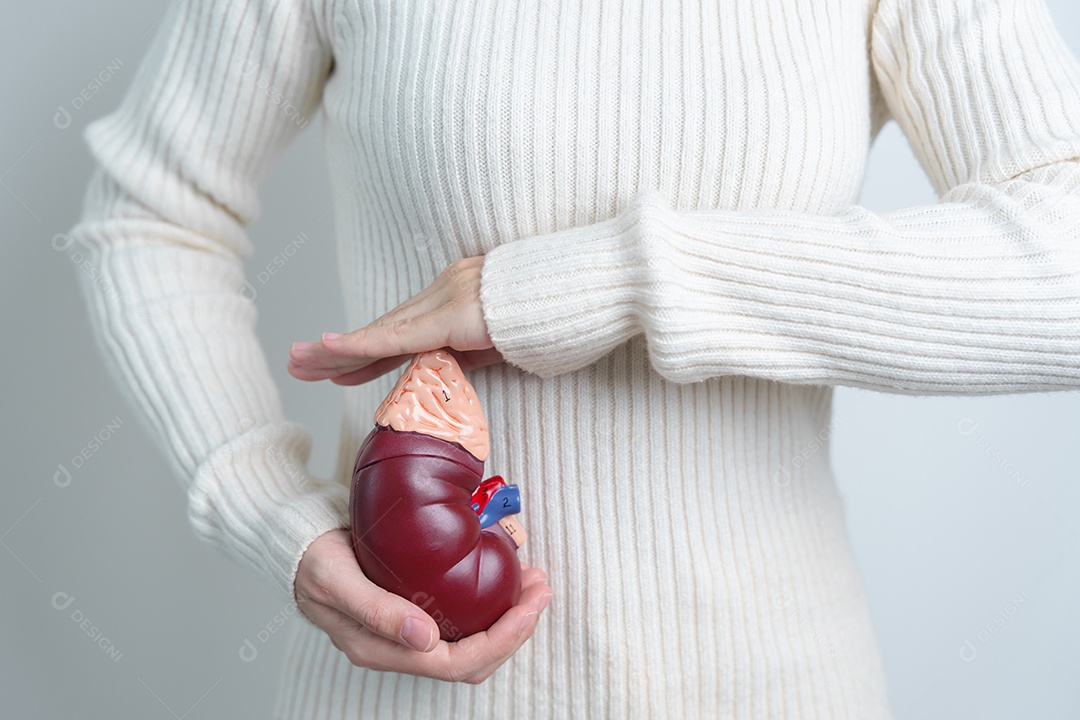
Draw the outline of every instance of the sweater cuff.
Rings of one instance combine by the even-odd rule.
[[[340,484],[321,481],[308,472],[306,465],[311,449],[311,435],[303,426],[287,421],[278,421],[255,426],[249,421],[242,424],[242,434],[215,451],[201,466],[189,491],[189,519],[197,536],[214,547],[219,553],[255,571],[270,582],[281,600],[295,603],[295,576],[303,553],[318,536],[333,529],[349,528],[348,489]]]
[[[586,367],[642,331],[637,297],[655,282],[660,263],[651,239],[658,236],[648,230],[657,220],[655,191],[642,191],[618,216],[593,224],[507,242],[487,251],[481,271],[480,299],[487,328],[493,344],[508,364],[545,378]]]

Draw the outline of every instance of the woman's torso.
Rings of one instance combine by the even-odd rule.
[[[832,388],[785,385],[736,376],[677,386],[653,372],[641,335],[587,368],[545,380],[502,364],[469,373],[492,430],[487,470],[521,486],[528,539],[521,555],[547,571],[555,596],[534,637],[483,686],[457,685],[354,668],[316,628],[298,627],[283,676],[282,717],[376,717],[830,717],[887,718],[883,676],[828,457]],[[454,259],[483,253],[500,243],[614,217],[642,189],[662,191],[676,209],[780,207],[827,215],[856,200],[871,140],[884,117],[869,65],[867,36],[874,0],[682,2],[330,2],[316,2],[336,59],[324,96],[326,136],[348,325],[363,326],[426,287]],[[395,372],[346,392],[337,479],[344,483],[379,402],[397,379]]]

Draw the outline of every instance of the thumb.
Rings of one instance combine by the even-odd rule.
[[[339,589],[330,599],[330,604],[376,634],[420,651],[427,652],[434,649],[440,638],[438,627],[432,618],[415,604],[374,584],[359,571],[349,574],[338,587]]]

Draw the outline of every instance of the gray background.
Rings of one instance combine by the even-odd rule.
[[[23,2],[6,5],[1,53],[7,88],[0,112],[0,207],[9,256],[2,266],[4,455],[15,460],[0,502],[0,695],[4,717],[201,718],[269,716],[285,639],[283,630],[258,636],[283,613],[296,623],[256,576],[240,570],[195,539],[187,524],[185,496],[112,382],[95,350],[70,259],[49,242],[76,222],[92,163],[79,135],[86,123],[116,108],[163,17],[166,3],[112,0],[102,3]],[[867,587],[897,718],[1080,718],[1080,627],[1075,613],[1080,595],[1080,392],[978,398],[906,397],[839,388],[837,392],[833,461],[846,501],[850,532]],[[259,333],[279,382],[288,415],[310,427],[315,438],[312,471],[329,476],[336,450],[340,389],[328,383],[300,383],[284,372],[289,343],[342,325],[326,169],[315,123],[276,166],[261,188],[263,216],[249,228],[258,250],[247,266],[251,278],[303,231],[311,238],[259,292]],[[895,123],[890,123],[874,146],[861,203],[878,212],[937,199]],[[1059,29],[1080,55],[1080,7],[1069,0],[1047,0]],[[60,488],[53,476],[98,434],[110,436]],[[110,65],[112,76],[76,111],[71,102]],[[111,657],[79,626],[87,617],[116,648]],[[61,104],[71,113],[71,126],[60,130],[52,119]],[[250,663],[239,656],[246,639],[259,653]],[[72,602],[61,611],[51,601],[58,591]]]

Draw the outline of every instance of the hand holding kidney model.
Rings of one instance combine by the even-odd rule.
[[[438,623],[442,640],[453,641],[486,629],[519,600],[522,570],[515,552],[525,540],[525,532],[512,516],[520,510],[519,490],[496,475],[481,482],[484,462],[489,454],[488,427],[474,390],[450,351],[441,349],[415,354],[403,375],[375,412],[375,426],[360,446],[354,467],[350,499],[351,532],[354,552],[364,573],[372,582],[413,602],[427,612]]]

